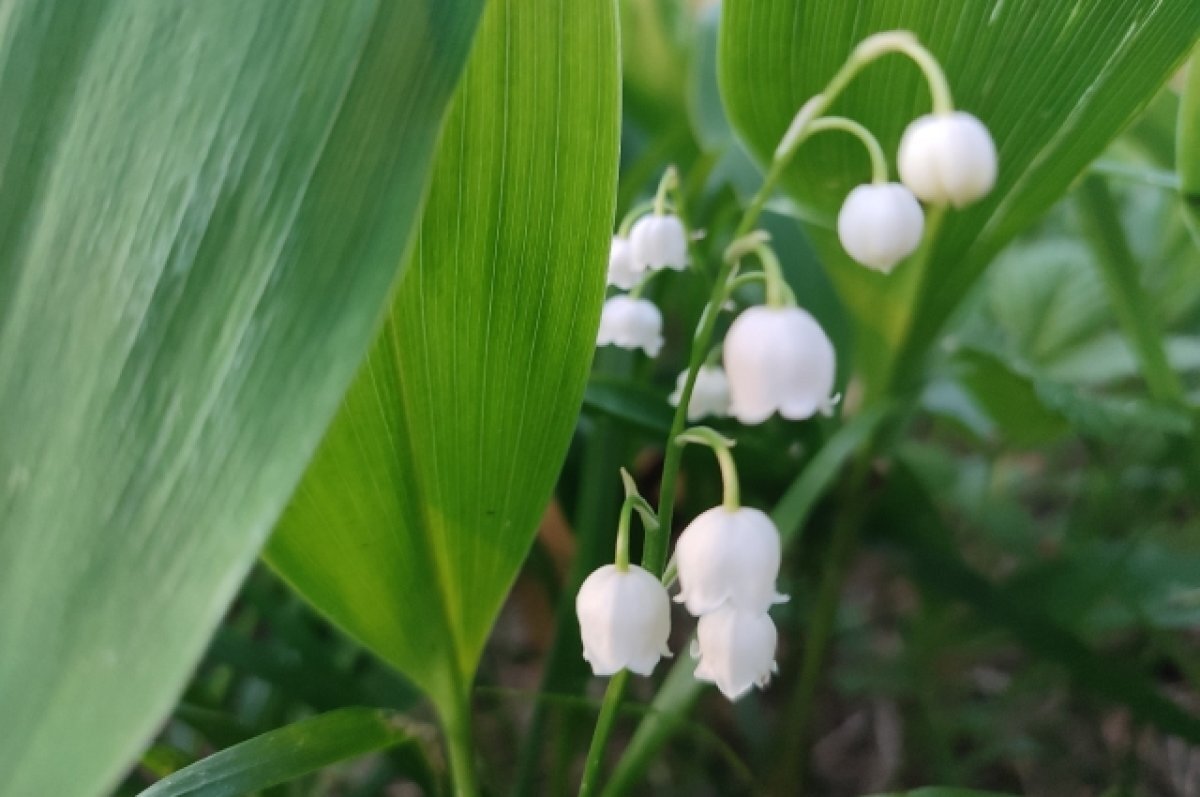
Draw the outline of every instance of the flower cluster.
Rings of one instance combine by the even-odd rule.
[[[767,233],[753,229],[757,217],[788,162],[806,138],[823,131],[842,131],[861,140],[871,160],[872,180],[849,191],[837,217],[837,235],[848,255],[863,265],[886,274],[920,247],[926,234],[923,203],[961,208],[986,196],[997,179],[997,150],[981,120],[953,107],[945,77],[933,56],[908,32],[890,32],[869,37],[858,46],[825,91],[801,106],[776,150],[765,180],[728,245],[693,340],[687,369],[680,374],[669,402],[677,408],[673,430],[706,417],[730,417],[742,425],[760,425],[775,416],[796,421],[834,412],[837,359],[835,348],[819,322],[797,303]],[[700,514],[682,531],[663,580],[656,577],[666,560],[666,534],[671,512],[669,499],[656,514],[638,494],[627,474],[615,562],[591,573],[579,591],[576,606],[586,658],[597,675],[610,675],[622,669],[646,676],[665,654],[671,625],[668,589],[678,579],[677,601],[698,620],[693,650],[696,679],[714,683],[731,701],[768,682],[775,669],[777,633],[768,611],[786,598],[776,590],[782,555],[780,532],[764,512],[740,505],[737,475],[730,449],[734,442],[703,426],[673,436],[664,465],[664,485],[674,483],[680,447],[690,442],[710,446],[720,463],[725,492],[722,504]],[[691,236],[680,208],[676,171],[668,169],[652,203],[630,211],[612,239],[607,284],[618,291],[604,303],[597,345],[613,345],[656,357],[664,346],[662,312],[640,293],[654,274],[687,270]],[[890,181],[886,155],[872,132],[849,118],[822,115],[859,69],[890,51],[908,55],[924,72],[933,100],[933,112],[912,121],[902,135],[896,159],[900,182]],[[629,523],[634,509],[641,514],[647,533],[648,570],[628,562]],[[741,308],[732,301],[737,288],[752,280],[764,284],[765,302]],[[721,312],[735,310],[720,346],[711,347]],[[744,270],[754,260],[758,270]]]

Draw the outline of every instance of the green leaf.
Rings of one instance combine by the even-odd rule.
[[[659,392],[637,382],[601,377],[595,377],[588,382],[584,397],[584,409],[621,421],[626,425],[663,437],[669,433],[673,414],[673,409]]]
[[[210,756],[175,772],[140,793],[139,797],[237,797],[289,781],[337,762],[412,741],[415,737],[403,718],[393,712],[366,708],[346,708],[315,716],[261,735]]]
[[[291,493],[368,345],[410,239],[437,135],[478,19],[479,0],[352,1],[14,0],[0,14],[0,101],[5,121],[0,124],[0,613],[0,714],[17,732],[0,734],[0,767],[6,794],[69,797],[106,793],[156,731]]]
[[[720,60],[722,91],[734,126],[760,161],[769,159],[794,114],[809,97],[822,90],[857,42],[872,32],[901,28],[913,31],[943,63],[958,106],[980,117],[991,129],[1001,158],[997,188],[982,202],[963,211],[946,211],[939,225],[931,219],[932,240],[925,257],[901,264],[892,275],[881,275],[850,262],[839,246],[831,221],[851,186],[868,178],[868,161],[861,144],[849,136],[825,133],[804,145],[784,179],[785,187],[800,204],[805,217],[825,220],[810,226],[812,236],[859,327],[860,368],[874,393],[898,383],[907,389],[945,322],[1000,248],[1047,209],[1146,103],[1185,57],[1200,32],[1200,5],[1191,0],[1083,0],[1073,3],[1045,3],[1034,0],[964,0],[919,4],[891,0],[872,4],[800,2],[796,0],[727,0],[723,5]],[[891,154],[908,122],[931,106],[918,69],[895,55],[861,73],[830,111],[855,118],[874,131]]]
[[[1078,193],[1083,225],[1094,255],[1094,260],[1108,290],[1109,301],[1140,363],[1142,375],[1152,396],[1161,401],[1183,404],[1183,386],[1168,361],[1161,330],[1151,300],[1141,283],[1139,268],[1125,234],[1116,203],[1104,178],[1092,175],[1084,180]]]
[[[1127,706],[1136,717],[1192,742],[1200,741],[1200,719],[1161,694],[1152,678],[1128,661],[1094,651],[1068,628],[1048,617],[1042,602],[1022,591],[995,586],[967,565],[926,489],[905,465],[897,463],[874,517],[866,528],[879,544],[900,547],[905,552],[909,571],[924,591],[967,604],[979,620],[1009,632],[1030,652],[1063,667],[1075,685],[1105,700]]]
[[[445,715],[459,712],[488,632],[533,538],[536,524],[550,495],[577,417],[594,346],[614,207],[618,108],[616,21],[611,0],[500,0],[489,4],[445,132],[412,264],[372,350],[268,548],[268,561],[317,608],[431,694]]]

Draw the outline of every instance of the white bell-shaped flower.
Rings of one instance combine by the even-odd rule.
[[[887,273],[900,261],[916,250],[921,240],[924,227],[924,216],[920,204],[909,189],[898,183],[859,185],[850,192],[842,206],[837,219],[838,234],[843,247],[852,258],[863,265]]]
[[[662,329],[663,321],[661,313],[657,306],[649,300],[622,295],[608,298],[603,306],[597,341],[599,345],[614,345],[628,349],[642,348],[650,357],[656,356],[663,345]]]
[[[608,260],[607,285],[624,290],[632,289],[640,281],[642,274],[634,268],[631,243],[627,239],[621,236],[613,236]]]
[[[583,645],[583,655],[598,676],[610,676],[624,668],[640,675],[650,675],[660,657],[670,655],[667,645],[670,628],[670,602],[665,588],[659,580],[641,567],[630,565],[624,571],[610,563],[591,573],[583,583],[576,598],[576,609]]]
[[[783,418],[801,421],[830,408],[836,368],[834,347],[825,332],[810,314],[800,308],[757,306],[748,309],[735,319],[725,338],[723,358],[730,389],[731,413],[741,424],[760,424],[777,411]]]
[[[675,547],[675,559],[680,588],[675,600],[684,604],[691,614],[701,616],[727,604],[744,611],[765,612],[773,604],[787,599],[775,590],[781,559],[781,542],[778,530],[766,514],[756,509],[744,507],[734,509],[718,506],[701,513],[681,534]]]
[[[737,700],[755,686],[765,687],[776,670],[775,657],[777,642],[777,630],[767,613],[746,611],[727,605],[700,618],[693,653],[700,658],[694,675],[699,680],[714,683],[731,702]]]
[[[688,421],[695,421],[707,416],[722,417],[729,415],[729,385],[724,369],[716,365],[704,365],[699,369],[687,411]],[[687,376],[687,371],[679,374],[674,392],[670,395],[668,400],[672,406],[678,406],[681,399]]]
[[[994,185],[997,173],[997,152],[990,132],[979,119],[968,113],[957,111],[923,116],[910,123],[900,141],[897,164],[901,179],[921,200],[933,203],[951,202],[955,207],[962,207],[984,197]]]
[[[655,214],[651,213],[640,218],[631,226],[630,241],[634,268],[639,271],[664,269],[685,270],[687,263],[687,232],[680,218],[672,214]]]

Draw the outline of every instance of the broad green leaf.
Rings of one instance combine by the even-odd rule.
[[[380,335],[268,548],[268,561],[321,611],[424,688],[447,714],[463,699],[490,627],[526,552],[551,491],[578,413],[594,346],[614,206],[618,108],[616,24],[612,0],[498,0],[489,5],[443,137],[413,261]]]
[[[169,775],[140,793],[139,797],[237,797],[289,781],[334,763],[415,740],[412,730],[400,715],[385,710],[362,708],[346,708],[315,716],[261,735],[214,754]]]
[[[13,0],[0,11],[0,176],[0,714],[11,731],[0,735],[0,770],[5,794],[68,797],[104,794],[145,744],[167,712],[297,482],[368,345],[410,239],[437,135],[477,22],[480,0],[418,0],[400,5],[371,0],[205,0]]]
[[[663,437],[669,435],[674,409],[664,398],[661,393],[644,385],[627,380],[619,380],[601,377],[595,377],[589,381],[584,396],[584,409],[620,421],[624,424]]]
[[[898,28],[912,30],[944,64],[958,106],[979,116],[991,129],[1001,157],[997,187],[984,201],[963,211],[947,211],[939,224],[932,215],[928,256],[903,263],[888,277],[851,263],[841,250],[831,223],[849,188],[868,179],[867,159],[858,141],[844,134],[822,134],[804,145],[783,181],[808,218],[825,220],[810,225],[812,236],[859,327],[860,367],[875,393],[897,383],[908,388],[935,337],[993,256],[1018,232],[1043,213],[1151,98],[1186,55],[1200,32],[1200,5],[1192,0],[1083,0],[1073,3],[1048,3],[1037,0],[958,0],[919,4],[891,0],[870,4],[813,2],[809,0],[725,0],[722,24],[720,60],[722,91],[732,123],[761,162],[769,158],[797,109],[828,82],[855,44],[870,33]],[[891,55],[863,71],[831,110],[866,123],[892,154],[908,121],[929,109],[929,95],[914,65]]]

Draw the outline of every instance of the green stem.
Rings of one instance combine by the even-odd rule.
[[[633,224],[640,218],[655,207],[655,203],[652,199],[635,204],[625,215],[622,219],[618,228],[618,235],[623,238],[628,238]]]
[[[858,73],[869,64],[888,53],[902,53],[914,61],[922,70],[930,89],[934,114],[953,112],[953,102],[949,84],[939,64],[929,51],[922,46],[912,34],[904,31],[893,31],[873,35],[859,43],[845,63],[829,82],[824,91],[812,97],[797,113],[776,150],[775,161],[787,160],[811,131],[811,124],[826,111]]]
[[[806,137],[819,132],[835,130],[850,133],[859,139],[866,149],[871,162],[872,180],[873,184],[882,184],[888,182],[888,169],[886,156],[879,141],[869,130],[859,123],[847,117],[827,116],[813,120],[807,127]]]
[[[723,485],[723,506],[730,511],[740,508],[740,493],[738,476],[736,466],[730,450],[734,443],[708,427],[699,426],[688,430],[675,439],[677,444],[697,443],[709,447],[714,453],[721,469]]]
[[[580,786],[579,797],[588,797],[597,793],[605,746],[614,726],[624,689],[630,676],[628,670],[621,670],[610,681],[604,697],[591,745],[589,749]]]
[[[459,696],[450,710],[443,712],[443,721],[454,788],[455,797],[478,797],[479,791],[474,764],[474,751],[471,730],[471,718],[468,698]]]
[[[673,166],[668,166],[659,182],[654,202],[653,209],[655,214],[660,216],[666,214],[667,194],[678,187],[679,182],[677,169]]]

